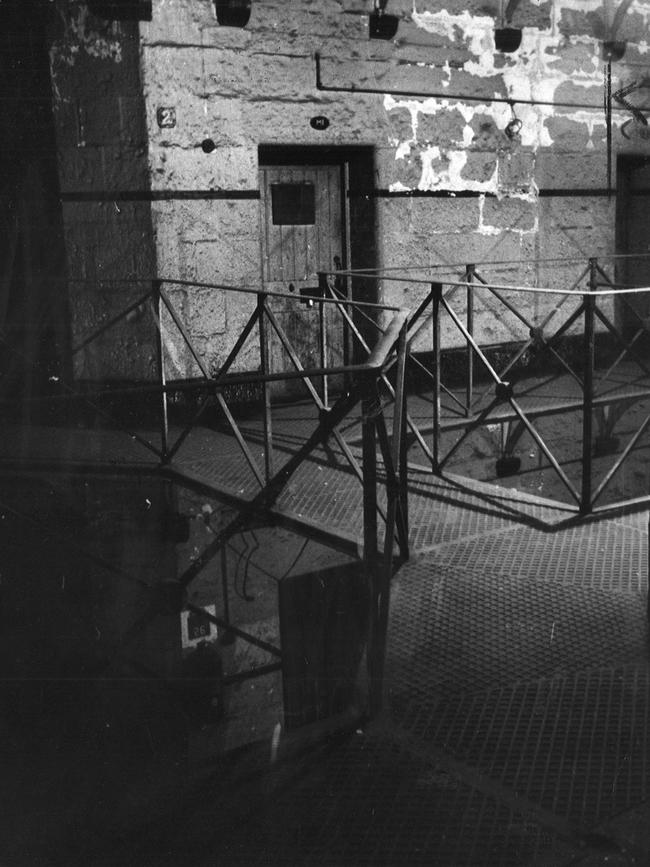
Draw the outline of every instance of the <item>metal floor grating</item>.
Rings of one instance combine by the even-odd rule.
[[[549,680],[520,683],[479,693],[451,696],[432,704],[414,702],[405,710],[400,723],[411,735],[469,767],[478,778],[488,779],[509,791],[520,800],[583,827],[591,827],[608,817],[645,801],[650,794],[649,761],[650,673],[635,666],[615,668],[599,668]]]
[[[555,508],[534,497],[515,491],[461,479],[439,478],[429,473],[409,475],[409,533],[411,550],[423,552],[443,544],[495,532],[517,525],[546,529],[575,516],[575,512]],[[277,502],[279,509],[326,527],[334,533],[343,531],[347,538],[351,526],[362,528],[363,486],[336,445],[316,448],[310,459],[297,469]],[[173,467],[218,490],[246,501],[256,495],[260,487],[233,437],[225,433],[211,431],[202,438],[197,435],[188,441],[188,452],[180,452]],[[303,440],[295,437],[277,450],[276,469],[282,466]],[[260,443],[251,443],[251,450],[261,468],[264,463]],[[385,503],[385,493],[380,484],[378,494],[380,504]],[[621,532],[634,529],[635,524],[619,524]]]
[[[598,589],[511,577],[484,568],[480,572],[429,560],[404,566],[393,586],[389,635],[389,677],[396,702],[402,695],[432,696],[454,692],[483,690],[495,685],[565,674],[584,668],[644,658],[647,628],[644,606],[640,596],[608,593]]]
[[[373,729],[322,751],[285,786],[268,792],[253,806],[241,805],[248,819],[215,844],[222,867],[277,864],[322,867],[424,865],[459,867],[466,865],[568,865],[585,856],[579,835],[650,798],[650,673],[648,669],[645,595],[647,578],[647,512],[562,526],[576,515],[513,491],[427,476],[409,479],[410,540],[420,557],[404,565],[393,583],[386,668],[391,719],[384,732]],[[362,487],[347,467],[338,470],[325,450],[296,471],[278,506],[343,533],[361,525]],[[259,489],[243,458],[230,453],[227,461],[195,459],[191,465],[216,485],[247,499]],[[204,834],[213,819],[197,813],[186,833]]]
[[[445,543],[463,540],[473,536],[500,531],[512,525],[515,519],[511,516],[498,513],[486,507],[485,502],[482,507],[465,507],[430,499],[426,496],[411,493],[409,500],[409,532],[412,548],[417,551],[423,552]]]
[[[650,798],[650,670],[645,592],[645,524],[610,522],[573,527],[553,534],[522,527],[489,533],[438,546],[435,551],[402,567],[392,588],[387,665],[388,694],[393,723],[431,757],[451,761],[456,777],[511,804],[527,805],[538,823],[555,830],[564,822],[578,834]],[[540,863],[569,864],[557,855]]]
[[[438,477],[430,471],[422,472],[410,471],[409,480],[413,490],[435,499],[465,508],[487,510],[504,517],[534,519],[545,524],[555,524],[577,513],[574,507],[560,504],[512,487],[506,487],[453,474]]]
[[[477,867],[489,864],[517,867],[529,863],[540,852],[562,852],[567,846],[530,815],[458,779],[441,763],[412,750],[389,732],[374,734],[358,734],[319,757],[303,779],[295,779],[287,791],[276,791],[254,815],[255,835],[248,831],[231,837],[219,861],[219,865],[254,867],[261,865],[299,865],[303,867],[397,867],[401,865],[453,865],[457,867]]]
[[[173,462],[172,467],[195,478],[205,484],[212,486],[217,490],[246,499],[252,498],[259,490],[259,485],[250,467],[244,462],[243,455],[239,460],[238,456],[224,455],[225,459],[205,458],[188,460],[184,459]]]
[[[342,531],[348,535],[351,527],[357,527],[361,538],[363,503],[363,488],[358,478],[336,453],[317,450],[313,459],[300,466],[278,500],[278,508],[321,524],[334,532]],[[414,486],[409,493],[409,537],[412,550],[425,550],[443,543],[466,539],[470,536],[499,531],[522,519],[521,512],[504,504],[491,505],[478,496],[462,495],[453,489],[453,500],[433,499],[431,490]],[[245,500],[251,499],[260,489],[250,468],[241,454],[233,453],[230,440],[226,460],[217,460],[212,457],[179,460],[176,468],[221,491]],[[385,505],[385,492],[380,486],[378,492],[378,503]],[[278,461],[279,465],[287,458],[282,454]],[[380,518],[378,531],[382,533],[382,522]]]
[[[465,571],[481,574],[486,567],[523,578],[547,581],[552,580],[603,589],[628,592],[642,592],[647,580],[647,532],[612,522],[605,522],[572,527],[552,534],[523,526],[506,528],[503,532],[483,535],[438,547],[435,553],[437,563],[460,564]]]

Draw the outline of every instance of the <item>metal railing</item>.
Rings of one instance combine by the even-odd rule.
[[[650,298],[650,288],[621,285],[612,279],[598,259],[591,258],[565,288],[549,288],[491,280],[483,275],[490,265],[467,264],[460,275],[442,280],[384,271],[375,274],[396,293],[402,285],[427,290],[408,322],[408,373],[425,379],[432,395],[430,419],[415,418],[414,395],[408,397],[407,421],[411,440],[418,445],[432,472],[443,475],[472,435],[481,429],[498,427],[502,435],[495,469],[498,478],[517,474],[522,461],[514,453],[526,434],[568,494],[570,502],[582,514],[591,514],[632,453],[639,448],[650,419],[641,402],[650,396],[650,362],[642,341],[650,335],[650,319],[631,302]],[[544,418],[578,413],[581,427],[572,433],[580,442],[578,478],[571,478],[566,469],[566,455],[550,443],[541,430]],[[570,396],[539,399],[539,383],[531,382],[525,360],[533,353],[538,368],[545,358],[550,380],[566,379],[572,387]],[[485,299],[490,298],[490,314],[498,324],[507,320],[512,337],[506,346],[490,345],[476,333],[488,314],[477,317],[477,301],[485,308]],[[616,426],[628,408],[640,405],[644,416],[619,453]],[[462,357],[462,374],[451,387],[444,380],[445,357],[453,350]],[[624,375],[628,383],[613,382],[625,364],[633,363],[640,376]],[[615,458],[597,480],[594,466],[609,454]],[[607,364],[596,350],[596,341],[607,338]],[[423,349],[421,334],[431,328],[431,344]],[[625,502],[650,499],[650,491],[643,491],[640,497],[626,498]],[[419,337],[421,350],[415,352],[412,345]],[[615,320],[625,318],[625,328]],[[530,312],[531,298],[537,310]],[[573,351],[565,352],[569,340]]]
[[[363,568],[370,606],[367,650],[370,708],[377,710],[381,703],[381,686],[390,583],[397,560],[408,559],[408,512],[404,425],[407,310],[352,301],[321,278],[312,295],[294,296],[248,288],[155,279],[129,303],[79,340],[72,350],[71,366],[81,367],[83,355],[136,320],[137,335],[146,332],[141,316],[148,316],[155,339],[155,377],[132,385],[119,383],[106,390],[65,380],[63,376],[52,377],[57,394],[24,394],[18,402],[30,408],[79,399],[110,429],[121,428],[128,438],[154,455],[159,469],[176,482],[193,486],[198,480],[184,471],[183,449],[210,405],[216,405],[254,478],[257,490],[252,497],[239,499],[237,516],[220,530],[178,578],[179,599],[185,600],[191,584],[231,538],[262,513],[313,534],[315,527],[277,507],[279,498],[296,472],[321,445],[331,441],[360,485],[362,500],[362,544],[353,546]],[[252,310],[223,361],[214,371],[194,340],[169,291],[181,288],[186,292],[197,288],[252,299]],[[300,382],[315,411],[311,428],[300,444],[282,448],[289,456],[281,463],[273,428],[274,407],[270,386],[287,381]],[[271,307],[274,297],[296,304],[314,304],[320,319],[320,366],[306,366]],[[159,403],[159,444],[136,427],[118,425],[104,405],[107,394],[112,401],[149,396]],[[250,431],[243,431],[227,391],[252,386],[259,394],[263,459],[261,464],[250,445]],[[329,363],[323,316],[328,306],[339,314],[341,327],[351,336],[361,360],[335,366]],[[170,402],[180,394],[194,396],[199,404],[191,419],[177,430],[170,423]],[[200,376],[170,377],[169,356],[171,345],[185,349]],[[285,370],[271,369],[269,339],[278,340],[291,366]],[[380,389],[390,369],[392,378],[391,394],[395,403],[390,424],[385,417]],[[356,410],[353,428],[361,428],[361,449],[347,441],[339,427]],[[203,616],[260,647],[260,640],[233,625],[229,620],[204,612]],[[372,324],[377,337],[371,348],[354,322],[359,315]],[[240,369],[251,361],[243,351],[253,341],[257,347],[258,370]],[[263,649],[280,658],[281,649],[265,642]],[[335,395],[329,385],[334,378],[345,386]],[[383,329],[376,322],[378,313],[391,318]],[[135,635],[144,622],[139,618],[127,635]],[[218,484],[212,487],[216,497],[222,492]],[[21,358],[21,364],[34,366],[30,359]],[[116,470],[119,457],[111,462]]]
[[[105,404],[107,395],[113,400],[150,398],[157,408],[158,442],[137,424],[123,427],[129,441],[145,448],[159,471],[180,484],[196,486],[197,476],[186,471],[191,437],[210,407],[216,408],[254,483],[252,495],[228,498],[238,511],[178,578],[178,598],[184,605],[191,584],[230,539],[263,513],[310,534],[319,530],[283,506],[281,498],[300,468],[322,447],[330,443],[342,468],[358,481],[362,503],[362,546],[354,548],[361,564],[369,597],[368,664],[371,712],[380,709],[390,584],[396,563],[409,557],[407,451],[410,443],[426,456],[429,471],[443,476],[472,434],[491,425],[502,430],[498,459],[505,474],[518,472],[517,448],[528,435],[562,485],[577,513],[591,513],[638,446],[650,423],[647,411],[621,451],[615,452],[616,427],[625,410],[650,398],[650,369],[643,344],[650,327],[645,315],[632,301],[650,290],[619,285],[596,258],[582,264],[565,288],[531,286],[488,279],[485,265],[466,265],[459,276],[415,278],[384,270],[380,276],[384,284],[416,286],[423,296],[411,315],[405,307],[358,302],[347,297],[341,277],[369,276],[369,271],[321,273],[313,290],[298,297],[254,288],[158,279],[138,286],[135,296],[77,341],[68,366],[80,372],[84,357],[102,344],[128,344],[120,329],[153,338],[155,361],[148,381],[101,388],[59,375],[50,376],[55,393],[20,396],[21,419],[35,407],[72,400],[84,402],[112,430],[118,426]],[[218,366],[198,343],[173,296],[198,290],[239,298],[238,309],[247,311],[229,349]],[[277,427],[275,384],[297,382],[313,408],[309,430],[289,441]],[[318,364],[309,363],[291,340],[273,306],[276,298],[283,304],[309,305],[315,316]],[[579,415],[579,479],[573,478],[540,427],[545,418],[564,414]],[[564,377],[574,391],[566,398],[540,402],[527,378],[525,361],[529,353],[552,360],[555,378]],[[507,319],[513,336],[506,354],[484,339],[478,304],[489,297],[495,322]],[[282,666],[282,649],[237,628],[227,617],[202,615],[279,659],[256,672],[263,674]],[[243,425],[231,395],[245,389],[258,400],[257,423]],[[343,336],[344,363],[333,364],[325,318],[335,316]],[[445,382],[445,358],[450,344],[464,357],[464,381]],[[422,378],[431,394],[425,419],[406,387],[413,374]],[[191,418],[179,424],[171,419],[179,396],[192,397],[196,405]],[[614,381],[624,365],[633,362],[642,375],[622,388]],[[172,371],[171,354],[182,351],[189,361],[185,376]],[[596,479],[593,466],[609,450],[615,457],[601,479]],[[606,334],[610,344],[608,365],[600,365],[596,344]],[[3,344],[22,365],[34,367],[34,361],[20,356],[5,334]],[[280,349],[287,368],[272,364],[271,341]],[[626,329],[615,320],[616,310],[626,308]],[[203,486],[223,496],[220,486],[206,479]],[[532,310],[522,300],[547,299]],[[565,341],[569,338],[579,351],[566,354]],[[431,328],[431,336],[424,352],[422,336]],[[136,634],[143,621],[138,618],[128,635]]]

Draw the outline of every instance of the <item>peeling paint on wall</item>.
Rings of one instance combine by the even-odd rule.
[[[52,62],[60,61],[70,66],[74,65],[78,55],[83,52],[94,58],[120,63],[122,59],[121,31],[119,22],[107,23],[102,30],[92,26],[92,18],[85,4],[67,6],[58,10],[64,29],[64,36],[57,44],[52,47],[51,56]]]
[[[440,116],[443,124],[445,114],[453,109],[458,109],[466,120],[462,138],[457,143],[461,149],[471,148],[476,137],[471,122],[476,116],[489,115],[500,130],[504,131],[514,112],[521,122],[520,147],[535,150],[553,147],[554,140],[548,121],[560,112],[561,116],[586,127],[588,147],[594,148],[594,131],[601,126],[604,134],[604,120],[598,109],[603,87],[603,67],[599,52],[599,42],[591,36],[576,35],[567,40],[558,28],[563,9],[578,9],[582,12],[603,8],[597,0],[563,0],[552,5],[553,14],[548,30],[523,27],[521,47],[513,55],[505,55],[497,51],[494,39],[495,20],[492,16],[472,15],[466,10],[456,15],[444,10],[434,12],[413,10],[412,17],[415,24],[426,32],[464,43],[475,58],[464,64],[464,71],[480,79],[495,79],[503,85],[503,91],[495,91],[494,96],[513,100],[512,109],[505,103],[468,104],[437,98],[417,100],[385,97],[384,106],[387,113],[403,107],[411,114],[412,137],[396,143],[395,159],[405,159],[417,142],[419,120],[423,115]],[[462,158],[454,148],[444,154],[435,151],[435,158],[442,170],[434,171],[430,150],[421,155],[422,172],[417,186],[419,190],[442,188],[498,192],[497,172],[488,180],[477,181],[461,176]],[[583,101],[594,101],[595,110],[541,105],[520,104],[516,101],[553,103],[558,101],[557,91],[566,84],[571,85],[572,93],[584,91]],[[563,60],[567,42],[581,47],[573,67],[567,67]],[[451,85],[454,73],[447,64],[447,88]],[[397,181],[391,189],[403,189],[404,185]]]

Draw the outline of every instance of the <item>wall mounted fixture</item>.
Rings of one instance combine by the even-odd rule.
[[[604,38],[602,44],[602,59],[609,63],[621,60],[625,53],[627,42],[623,40],[618,39],[618,31],[628,10],[632,3],[632,0],[620,0],[618,7],[615,12],[609,26],[607,26],[607,16],[605,16],[604,29],[607,38]]]
[[[504,131],[506,135],[510,140],[514,140],[518,138],[522,129],[523,123],[518,117],[513,117],[506,126]]]
[[[621,60],[625,53],[626,47],[626,41],[617,41],[604,41],[602,44],[602,59],[608,62],[615,62]]]
[[[494,34],[495,42],[495,46],[498,51],[505,53],[511,53],[517,50],[520,46],[522,38],[522,29],[514,28],[510,25],[511,19],[519,0],[509,0],[509,1],[504,11],[503,0],[501,1],[500,21],[500,26],[495,28]]]
[[[632,91],[626,88],[621,88],[612,95],[612,63],[619,61],[624,56],[626,48],[626,42],[617,38],[619,28],[633,0],[621,0],[608,27],[606,2],[604,6],[603,35],[608,38],[603,38],[601,49],[602,58],[604,62],[604,100],[606,135],[607,161],[607,183],[608,197],[612,192],[613,143],[612,114],[613,107],[612,102],[613,97],[620,107],[631,109],[634,114],[634,109],[624,98]]]
[[[369,16],[369,37],[372,39],[381,39],[388,40],[393,38],[397,31],[399,23],[399,17],[385,13],[387,0],[375,0],[374,10]]]
[[[246,26],[249,20],[251,12],[251,0],[214,0],[216,15],[218,23],[223,26],[235,27],[242,28]]]
[[[522,38],[522,32],[520,29],[508,27],[503,27],[499,28],[495,28],[494,35],[495,41],[495,45],[498,51],[505,53],[511,53],[517,50],[520,46]]]
[[[512,115],[511,119],[505,127],[504,130],[506,136],[511,140],[518,139],[523,125],[521,119],[517,117],[514,107],[514,102],[510,102],[511,113]]]

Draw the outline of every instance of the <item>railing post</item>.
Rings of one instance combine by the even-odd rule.
[[[441,373],[440,369],[441,355],[440,309],[441,305],[443,288],[441,283],[431,283],[432,305],[433,353],[433,445],[432,451],[435,472],[439,472],[440,466],[440,425],[441,403]]]
[[[327,331],[325,321],[325,305],[323,300],[320,300],[318,313],[319,317],[319,334],[320,366],[324,371],[327,366]],[[322,391],[321,398],[326,409],[329,405],[328,380],[327,374],[324,373],[321,380],[322,384]],[[319,297],[322,299],[326,296],[327,280],[327,276],[322,272],[318,274],[319,288]]]
[[[396,398],[395,409],[396,417],[399,412],[399,427],[397,439],[397,449],[398,459],[394,462],[399,475],[399,496],[402,521],[402,530],[404,534],[403,546],[406,548],[401,552],[405,559],[409,559],[408,530],[408,505],[407,418],[406,371],[406,366],[408,347],[408,323],[405,323],[401,330],[398,345],[398,357]]]
[[[364,396],[361,403],[362,415],[362,448],[363,470],[363,558],[366,565],[375,564],[378,550],[377,539],[377,492],[376,415],[378,408],[378,401],[375,389],[370,384],[370,374],[364,385]]]
[[[376,418],[382,413],[376,380],[368,381],[369,393],[363,409],[364,439],[364,558],[370,607],[367,660],[369,690],[368,699],[370,716],[374,716],[381,711],[383,703],[384,674],[391,585],[394,568],[395,535],[397,530],[401,559],[409,559],[406,447],[405,379],[408,323],[404,322],[398,336],[394,411],[389,462],[386,478],[387,505],[384,535],[383,561],[380,560],[377,542],[376,477],[376,456],[375,435],[377,428]],[[372,505],[374,513],[366,512]]]
[[[376,416],[379,410],[379,401],[373,374],[365,374],[361,406],[362,414],[363,497],[363,569],[368,601],[368,617],[366,662],[368,682],[368,709],[371,716],[378,712],[381,705],[381,687],[377,680],[377,673],[380,651],[377,646],[379,589],[381,585],[381,567],[378,556],[377,485]]]
[[[466,291],[466,317],[468,333],[473,337],[474,335],[474,297],[473,288],[470,284],[474,282],[475,264],[468,264],[466,267],[466,280],[467,284]],[[473,399],[474,363],[474,357],[472,348],[468,341],[467,346],[467,368],[466,391],[466,417],[469,417],[471,413],[471,404]]]
[[[167,463],[169,458],[169,449],[168,398],[166,388],[166,378],[164,344],[162,332],[161,281],[156,279],[152,283],[152,299],[154,307],[157,329],[157,336],[156,345],[161,402],[160,432],[161,436],[161,455],[162,463]]]
[[[596,289],[597,267],[596,258],[591,258],[590,263],[589,290],[583,296],[584,319],[583,356],[583,420],[582,443],[582,484],[580,510],[584,515],[592,511],[592,449],[593,403],[594,394],[593,383],[595,344],[595,297],[592,293]]]
[[[266,327],[266,296],[265,292],[259,292],[257,296],[258,320],[260,351],[260,366],[263,377],[262,381],[263,401],[263,427],[265,471],[265,480],[267,484],[273,476],[274,472],[271,407],[271,399],[269,383],[266,378],[269,372],[269,354],[268,337]]]

